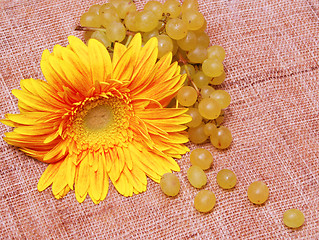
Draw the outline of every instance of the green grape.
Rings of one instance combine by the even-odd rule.
[[[195,84],[198,88],[202,88],[208,86],[209,81],[210,83],[211,78],[207,76],[202,72],[204,71],[197,71],[193,77],[193,80]]]
[[[169,36],[165,35],[159,35],[156,37],[158,40],[158,58],[160,58],[169,52],[172,52],[173,50],[173,44],[172,40]]]
[[[207,119],[215,119],[220,115],[221,109],[220,104],[219,106],[218,102],[213,99],[209,98],[204,98],[199,102],[198,109],[199,111],[202,116],[203,117]]]
[[[232,171],[228,169],[221,169],[217,174],[217,175],[216,179],[219,186],[224,189],[229,189],[233,188],[236,184],[237,180],[236,176],[233,171]]]
[[[213,162],[213,157],[211,153],[207,150],[202,148],[197,148],[192,151],[190,155],[190,161],[193,166],[199,166],[201,169],[206,170],[210,168]]]
[[[194,66],[190,64],[185,64],[187,65],[182,65],[181,67],[180,74],[187,74],[187,71],[188,71],[190,77],[191,77],[195,74],[195,70]],[[187,67],[187,70],[186,69]]]
[[[160,2],[156,1],[150,1],[146,3],[144,7],[144,10],[151,11],[155,14],[154,15],[158,20],[162,18],[162,16],[164,9],[163,5]]]
[[[202,117],[199,113],[197,108],[188,108],[187,114],[191,116],[192,117],[192,121],[186,124],[185,125],[192,128],[195,127],[199,126],[202,122]]]
[[[209,58],[205,60],[204,59],[202,66],[202,70],[205,74],[206,75],[210,77],[217,77],[221,75],[224,71],[224,68],[222,62],[215,58],[213,59]]]
[[[183,38],[186,37],[187,33],[187,29],[185,24],[181,19],[175,18],[171,18],[173,19],[169,19],[166,24],[166,33],[173,39],[178,40]]]
[[[206,58],[207,60],[207,50],[206,48],[201,46],[197,46],[197,47],[187,53],[187,56],[190,62],[195,63],[202,63]]]
[[[197,30],[200,31],[205,31],[207,27],[207,23],[206,19],[204,19],[204,23],[203,26],[199,29]]]
[[[114,12],[116,12],[116,8],[110,3],[106,3],[102,5],[101,5],[99,9],[99,15],[101,15],[105,10],[110,9]]]
[[[138,13],[137,11],[134,11],[130,12],[125,16],[124,23],[127,29],[133,32],[137,32],[138,30],[136,22],[136,17]]]
[[[177,43],[175,39],[174,41],[172,38],[173,46],[172,54],[173,56],[176,55],[177,52],[179,48]]]
[[[92,34],[93,34],[94,31],[85,31],[84,34],[84,38],[86,42],[90,39]]]
[[[120,22],[120,19],[116,11],[114,11],[110,8],[111,9],[105,9],[102,11],[100,11],[99,20],[101,25],[103,25],[105,27],[110,25],[110,23],[116,22]]]
[[[225,58],[225,51],[223,47],[217,45],[213,45],[215,46],[212,46],[207,49],[208,53],[208,58],[216,58],[220,60],[222,62]]]
[[[177,43],[180,48],[185,51],[189,51],[193,49],[197,46],[197,38],[195,33],[191,31],[188,31],[186,37],[183,38],[179,40],[177,40]]]
[[[99,27],[101,26],[99,20],[99,16],[96,14],[91,12],[87,12],[83,14],[80,19],[80,24],[81,26],[90,27]]]
[[[248,188],[247,194],[250,201],[255,204],[263,204],[268,198],[269,194],[269,190],[267,186],[264,182],[260,181],[256,181],[252,183],[251,183]]]
[[[218,118],[214,119],[214,121],[216,125],[216,126],[220,126],[221,124],[224,120],[224,111],[222,108],[220,115],[219,114]]]
[[[96,15],[99,15],[99,11],[101,6],[97,4],[94,5],[93,5],[89,8],[88,12],[92,13]]]
[[[180,183],[178,178],[175,174],[171,173],[166,173],[161,177],[160,184],[161,190],[163,191],[165,195],[170,196],[175,196],[179,193],[180,187]]]
[[[195,31],[194,33],[196,34],[197,44],[198,45],[203,46],[201,47],[207,48],[209,46],[210,40],[209,36],[203,31]]]
[[[182,7],[182,12],[184,12],[191,9],[196,10],[198,11],[198,7],[199,7],[197,0],[184,0],[181,9]]]
[[[116,10],[118,14],[121,19],[124,19],[126,15],[130,12],[134,12],[136,11],[136,7],[134,3],[130,1],[123,1],[121,2],[120,2]]]
[[[142,33],[142,38],[144,43],[145,43],[153,37],[157,37],[159,34],[158,30],[156,29],[153,30],[149,32],[146,32]]]
[[[204,128],[204,132],[206,136],[210,136],[216,131],[217,127],[214,123],[208,122],[210,123],[206,123]]]
[[[181,11],[181,5],[178,0],[168,0],[164,3],[163,8],[163,12],[167,14],[172,18],[176,18],[180,15]]]
[[[178,91],[177,95],[177,99],[180,104],[187,107],[192,105],[196,102],[197,98],[197,93],[195,89],[193,87],[189,86],[184,86]]]
[[[197,211],[205,213],[211,211],[214,207],[216,203],[216,198],[214,193],[208,190],[200,190],[196,195],[194,199],[194,206]]]
[[[200,92],[202,98],[207,98],[216,90],[212,87],[207,85],[206,86],[202,86]]]
[[[226,77],[225,72],[223,72],[220,76],[216,77],[213,78],[210,83],[213,85],[219,85],[224,81]]]
[[[106,31],[107,37],[111,42],[115,42],[116,41],[121,42],[125,39],[126,35],[126,29],[124,25],[122,23],[118,22],[112,22],[110,25],[106,26]]]
[[[223,90],[217,90],[213,92],[212,92],[209,97],[217,101],[220,105],[222,109],[223,109],[229,106],[231,101],[231,97],[230,97],[229,93]]]
[[[130,0],[109,0],[108,2],[111,4],[117,9],[121,6],[119,5],[124,2],[124,3],[131,2],[133,1]]]
[[[203,170],[198,166],[194,165],[190,167],[187,172],[187,177],[191,185],[196,188],[202,188],[207,183],[207,179],[206,175]]]
[[[290,210],[286,210],[283,215],[283,221],[286,226],[290,228],[297,228],[303,225],[303,224],[305,220],[304,214],[299,210],[297,209],[288,209]]]
[[[95,31],[91,34],[90,38],[95,39],[102,43],[106,48],[111,46],[111,42],[107,37],[106,33],[101,31]]]
[[[210,140],[213,146],[219,149],[225,149],[229,147],[232,141],[232,138],[231,131],[227,128],[223,126],[221,126],[215,130],[210,136]]]
[[[185,11],[184,11],[182,15],[182,19],[185,23],[187,27],[188,30],[196,30],[200,29],[203,26],[204,22],[204,17],[201,13],[194,9],[189,9]]]
[[[188,129],[188,135],[189,139],[192,143],[199,144],[203,143],[207,140],[208,136],[206,134],[205,136],[204,130],[205,124],[203,123],[202,122],[199,126],[191,128]]]
[[[146,32],[148,32],[154,30],[158,25],[158,20],[155,16],[152,11],[144,11],[146,10],[139,12],[138,13],[136,16],[136,25],[139,31]]]

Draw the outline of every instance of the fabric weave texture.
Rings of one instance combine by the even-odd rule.
[[[198,146],[191,143],[187,145],[191,150],[200,147],[208,149],[214,156],[213,168],[206,171],[208,182],[205,188],[214,191],[217,201],[214,211],[207,214],[198,213],[193,206],[194,195],[199,191],[192,187],[187,180],[186,171],[190,166],[189,153],[177,161],[181,168],[177,174],[181,183],[181,191],[177,197],[169,198],[162,193],[158,184],[148,179],[148,190],[144,193],[125,199],[111,184],[107,198],[98,205],[87,199],[80,205],[76,200],[74,194],[70,193],[61,200],[56,200],[49,189],[39,193],[37,189],[37,182],[47,165],[31,158],[6,143],[2,138],[5,132],[13,130],[0,123],[0,199],[0,236],[4,239],[319,239],[319,44],[319,2],[315,0],[246,0],[199,0],[199,7],[208,22],[207,32],[211,40],[211,45],[222,45],[227,53],[225,61],[226,80],[219,88],[228,91],[232,98],[231,104],[225,111],[226,116],[224,125],[230,128],[234,139],[230,148],[221,152],[208,143]],[[19,88],[19,80],[27,78],[43,78],[40,67],[41,53],[46,49],[51,50],[56,43],[66,47],[68,35],[74,35],[83,39],[83,33],[74,31],[81,15],[93,4],[103,4],[103,1],[78,1],[0,0],[0,119],[7,113],[18,113],[17,100],[10,91]],[[260,206],[252,205],[247,198],[247,186],[255,180],[263,180],[269,186],[270,196],[266,203]],[[283,212],[290,208],[297,208],[305,214],[305,223],[301,228],[293,230],[284,226],[282,220]],[[232,169],[237,176],[238,182],[234,189],[226,191],[219,188],[216,182],[216,173],[223,168]],[[142,9],[147,0],[135,1],[138,9]]]

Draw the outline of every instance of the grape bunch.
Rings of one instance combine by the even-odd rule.
[[[158,41],[158,59],[171,51],[173,56],[173,61],[178,61],[181,67],[181,74],[187,74],[187,79],[185,83],[168,107],[183,107],[188,108],[188,113],[193,119],[187,126],[190,141],[196,144],[205,143],[208,139],[217,149],[225,149],[232,143],[232,136],[230,130],[221,124],[224,118],[224,109],[229,106],[231,99],[229,94],[222,89],[214,90],[215,86],[221,84],[225,78],[223,62],[225,58],[225,51],[222,47],[217,45],[209,46],[210,42],[209,37],[205,31],[207,23],[203,15],[199,12],[197,0],[184,0],[182,4],[177,0],[167,0],[163,4],[157,1],[150,1],[146,3],[143,10],[138,11],[132,0],[111,0],[102,5],[94,5],[80,17],[80,25],[76,30],[85,30],[85,36],[87,40],[93,38],[98,40],[112,53],[115,41],[127,45],[134,34],[140,31],[144,44],[152,37],[156,37]]]

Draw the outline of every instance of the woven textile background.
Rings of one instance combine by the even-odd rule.
[[[232,102],[226,111],[225,125],[231,129],[234,139],[230,149],[220,152],[207,143],[201,146],[211,151],[214,157],[214,166],[207,172],[208,182],[206,188],[216,193],[217,203],[211,214],[201,214],[193,208],[193,198],[198,191],[190,186],[185,173],[190,165],[188,153],[178,162],[182,169],[177,175],[181,182],[181,192],[176,198],[167,198],[161,191],[159,185],[149,180],[147,192],[128,198],[121,196],[111,184],[107,198],[96,206],[88,197],[81,205],[77,202],[72,191],[61,200],[55,200],[50,188],[41,193],[37,192],[37,182],[47,165],[29,157],[3,141],[3,134],[12,129],[0,123],[0,238],[7,239],[214,239],[319,239],[319,56],[319,0],[199,0],[200,8],[208,23],[207,31],[213,44],[220,44],[226,49],[225,69],[228,79],[220,86],[232,95]],[[51,50],[56,43],[66,46],[69,34],[82,37],[82,33],[73,31],[81,14],[88,10],[90,5],[104,2],[96,0],[81,1],[77,0],[52,1],[47,0],[0,0],[0,118],[4,118],[5,113],[18,113],[17,100],[11,93],[11,89],[19,88],[19,81],[24,78],[43,78],[40,68],[41,55],[44,49]],[[250,203],[246,194],[248,185],[255,180],[263,180],[270,188],[270,196],[265,205],[257,206]],[[306,221],[302,228],[295,230],[287,229],[282,222],[283,212],[289,208],[299,208],[305,215]],[[216,173],[223,168],[233,169],[239,181],[234,190],[227,191],[220,189],[216,182]],[[137,1],[136,5],[140,10],[147,1]],[[197,146],[188,144],[192,150]]]

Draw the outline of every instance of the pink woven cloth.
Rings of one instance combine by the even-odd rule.
[[[319,38],[319,0],[228,0],[199,0],[200,8],[208,23],[207,31],[211,39],[211,44],[223,45],[227,54],[225,61],[226,81],[219,87],[231,93],[232,102],[226,111],[225,125],[231,129],[234,139],[230,148],[224,151],[217,150],[208,143],[199,146],[210,150],[214,157],[213,167],[207,171],[208,182],[206,188],[216,193],[217,202],[213,212],[206,214],[198,213],[193,206],[194,195],[199,191],[190,186],[185,173],[190,166],[189,153],[178,161],[182,171],[177,173],[181,183],[181,192],[176,198],[168,198],[162,193],[158,184],[148,180],[148,190],[144,193],[125,199],[111,184],[107,198],[96,206],[88,197],[81,205],[77,202],[72,191],[60,201],[53,197],[50,188],[41,193],[37,192],[37,182],[47,165],[29,157],[0,139],[0,236],[5,239],[319,239]],[[52,50],[55,44],[67,45],[67,36],[72,35],[83,37],[82,33],[73,31],[81,16],[92,5],[103,1],[2,0],[0,4],[0,118],[4,118],[4,113],[18,113],[17,100],[11,93],[12,89],[19,88],[19,80],[26,78],[43,78],[40,67],[41,53],[46,49]],[[252,205],[247,198],[247,186],[255,180],[263,180],[270,189],[269,199],[263,206]],[[298,208],[305,214],[305,223],[300,229],[294,230],[285,227],[282,221],[283,212],[290,208]],[[226,191],[219,188],[216,182],[216,173],[223,168],[232,169],[237,176],[238,182],[234,190]],[[0,136],[12,129],[0,123]],[[147,0],[136,1],[137,9],[142,9]],[[187,145],[192,149],[199,147],[192,144]]]

